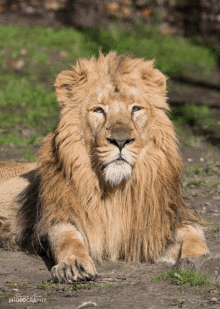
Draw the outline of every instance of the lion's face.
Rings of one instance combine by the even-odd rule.
[[[115,186],[130,178],[138,157],[141,151],[146,144],[147,138],[147,131],[149,108],[133,93],[138,92],[138,89],[132,89],[123,84],[115,86],[111,84],[108,84],[95,90],[88,99],[88,102],[85,108],[83,118],[85,122],[84,128],[86,143],[90,145],[90,152],[91,160],[95,169],[100,171],[104,176],[105,181]]]
[[[69,121],[68,129],[74,122],[77,130],[80,128],[80,135],[88,152],[93,170],[106,182],[114,186],[118,185],[122,182],[130,178],[139,158],[156,131],[156,124],[155,119],[159,120],[165,116],[164,110],[168,109],[165,98],[166,90],[166,77],[154,67],[152,61],[145,61],[142,59],[134,59],[122,56],[117,56],[114,52],[105,57],[102,54],[97,61],[93,58],[89,61],[85,60],[80,60],[80,65],[76,65],[73,71],[64,71],[56,78],[56,93],[60,104],[67,108],[65,124]]]

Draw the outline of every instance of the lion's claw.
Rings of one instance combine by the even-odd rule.
[[[64,283],[71,283],[79,281],[88,281],[93,280],[96,276],[96,271],[92,259],[90,260],[91,264],[90,266],[87,260],[86,262],[86,266],[83,265],[83,262],[76,259],[74,259],[74,263],[68,263],[70,262],[63,261],[52,267],[51,272],[53,281],[55,282]],[[89,267],[91,272],[90,274],[89,269]]]

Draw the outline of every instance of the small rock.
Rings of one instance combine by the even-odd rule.
[[[182,276],[177,273],[174,273],[174,276],[180,279],[182,279]]]
[[[65,287],[59,286],[56,288],[56,291],[64,291],[65,289]]]
[[[175,269],[179,269],[177,268],[180,267],[184,270],[190,270],[188,269],[195,271],[196,269],[195,265],[194,265],[193,261],[192,261],[188,258],[180,258],[182,259],[178,260],[174,266]]]
[[[11,291],[17,292],[20,290],[15,288]]]
[[[89,301],[88,302],[84,302],[80,305],[77,307],[76,306],[77,309],[84,308],[93,307],[97,306],[97,304],[93,302]]]
[[[187,162],[192,162],[194,160],[190,158],[186,159],[189,161]]]
[[[202,162],[204,162],[204,158],[201,157],[200,160]]]
[[[66,57],[67,56],[67,52],[65,51],[61,51],[59,55],[61,56],[59,57]]]
[[[217,302],[219,300],[215,297],[214,297],[210,300],[213,302]]]
[[[23,57],[24,56],[27,54],[27,51],[24,47],[23,49],[21,49],[20,53]]]
[[[213,290],[211,290],[210,293],[213,294],[219,294],[219,291],[215,289]]]
[[[21,70],[25,64],[24,60],[22,59],[19,60],[15,62],[14,61],[13,67],[18,70]]]
[[[26,6],[24,9],[24,10],[27,14],[31,14],[35,13],[35,9],[31,6]]]
[[[209,202],[205,202],[205,206],[209,206],[210,208],[211,204],[210,202]]]
[[[66,298],[72,297],[72,294],[68,293],[66,294],[65,295]]]
[[[174,265],[174,269],[176,269],[180,266],[183,270],[187,270],[190,269],[194,271],[199,271],[211,281],[214,283],[220,283],[220,254],[205,254],[199,257],[182,258]]]
[[[206,207],[203,207],[201,213],[203,213],[203,215],[206,211]]]
[[[213,196],[213,199],[216,200],[220,200],[220,196]]]

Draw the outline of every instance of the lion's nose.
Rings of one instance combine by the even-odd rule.
[[[133,143],[135,139],[131,139],[127,137],[129,136],[122,135],[118,135],[120,136],[116,136],[112,138],[107,138],[108,143],[112,144],[118,147],[120,151],[121,151],[123,147],[127,144],[131,144]]]

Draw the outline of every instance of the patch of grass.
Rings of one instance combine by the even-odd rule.
[[[208,49],[193,44],[190,40],[179,37],[165,36],[161,34],[158,26],[152,25],[145,25],[137,20],[131,28],[127,28],[121,25],[117,24],[99,30],[85,29],[81,31],[71,28],[64,28],[57,29],[38,27],[20,28],[14,25],[0,25],[0,133],[0,144],[6,146],[11,143],[16,146],[26,147],[31,144],[37,143],[39,137],[45,135],[53,129],[57,123],[59,112],[59,105],[56,99],[53,86],[56,77],[60,71],[70,68],[70,64],[74,64],[78,58],[88,58],[93,55],[98,56],[100,48],[105,54],[114,49],[120,54],[125,53],[131,53],[138,57],[149,59],[155,58],[156,66],[164,73],[170,76],[182,74],[208,74],[216,67],[216,59]],[[30,126],[35,128],[38,133],[27,138],[14,133],[15,125]],[[185,119],[190,112],[190,117],[196,114],[196,122],[200,123],[201,112],[204,118],[209,118],[209,113],[205,108],[201,110],[190,108],[184,111]],[[24,157],[30,161],[34,160],[32,154],[25,150]],[[18,60],[23,63],[20,68],[16,67]],[[172,116],[178,122],[178,114]]]
[[[182,74],[200,70],[202,68],[203,74],[210,72],[210,68],[215,68],[216,60],[215,58],[208,49],[199,49],[188,40],[180,37],[165,36],[161,34],[158,26],[154,25],[145,25],[140,21],[136,20],[132,28],[124,27],[119,24],[112,25],[108,28],[104,28],[97,31],[89,29],[85,31],[90,41],[95,42],[100,46],[104,52],[109,52],[110,48],[116,50],[120,53],[133,53],[139,57],[143,57],[147,59],[151,59],[155,58],[157,66],[160,69],[169,76]],[[212,58],[207,59],[208,54]],[[208,62],[211,67],[208,69]]]
[[[21,104],[23,108],[27,111],[27,115],[29,120],[33,120],[34,116],[32,115],[30,107],[34,105],[36,109],[42,109],[42,113],[45,107],[58,106],[55,95],[54,91],[50,91],[41,85],[37,84],[36,85],[32,84],[27,77],[23,77],[19,78],[12,75],[8,75],[7,77],[0,77],[2,82],[0,87],[1,97],[0,96],[1,103],[1,107],[8,107],[14,106],[18,104]]]
[[[218,239],[216,238],[220,238],[220,223],[218,222],[212,222],[215,220],[211,220],[209,230],[208,228],[207,233],[209,236]]]
[[[40,134],[36,134],[26,138],[18,135],[12,132],[8,132],[5,134],[0,135],[0,145],[1,143],[4,147],[5,146],[9,144],[17,146],[27,146],[31,144],[34,144],[39,140]]]
[[[181,301],[177,299],[175,299],[171,302],[171,306],[177,306],[181,308],[182,308],[184,301]]]
[[[27,283],[21,283],[19,286],[20,289],[27,289],[28,285]]]
[[[194,286],[208,286],[211,284],[209,280],[200,273],[198,272],[194,272],[191,270],[187,270],[185,271],[180,268],[176,269],[178,270],[172,270],[164,273],[164,272],[161,273],[151,280],[157,281],[169,279],[171,280],[171,282],[179,286],[185,285]]]
[[[46,89],[41,85],[33,85],[25,78],[17,78],[10,74],[10,78],[7,82],[6,86],[0,82],[0,93],[2,94],[0,97],[0,105],[2,112],[0,115],[1,130],[8,132],[2,135],[0,141],[1,144],[8,144],[7,139],[16,144],[24,141],[21,140],[16,142],[12,141],[19,138],[14,136],[10,129],[16,125],[29,126],[33,126],[40,129],[44,133],[53,129],[56,124],[53,119],[53,118],[57,120],[58,116],[58,105],[55,94],[53,90]],[[30,136],[28,143],[34,143],[34,139],[38,138],[40,134]]]
[[[184,174],[187,176],[194,174],[202,176],[204,175],[205,171],[204,169],[194,165],[189,167],[188,167],[184,170]]]
[[[163,272],[160,272],[156,277],[151,280],[156,281],[166,280],[167,278],[167,273]]]
[[[195,104],[191,103],[189,103],[177,108],[173,108],[170,113],[172,119],[182,125],[189,125],[193,127],[200,127],[208,129],[208,128],[216,131],[220,129],[220,125],[214,121],[215,117],[215,116],[212,111],[208,106],[202,105],[204,106],[199,106]]]
[[[201,179],[189,181],[183,185],[189,189],[193,188],[194,187],[204,186],[205,187],[213,188],[219,185],[220,183],[218,180],[217,182],[213,181],[214,182],[205,179],[203,178],[199,178]],[[208,189],[207,191],[209,192]]]
[[[8,281],[7,286],[11,288],[16,288],[17,286],[15,284],[9,282]]]
[[[198,289],[197,292],[199,295],[206,295],[211,291],[208,289]]]
[[[218,165],[216,164],[210,164],[206,167],[202,168],[195,165],[188,167],[184,170],[184,173],[186,176],[195,175],[193,174],[201,176],[206,175],[216,175],[220,176],[220,173],[218,171]]]
[[[22,152],[22,156],[29,162],[35,162],[36,160],[36,158],[34,154],[28,149],[24,149]]]
[[[207,166],[202,168],[195,165],[186,168],[182,176],[183,187],[187,190],[187,194],[195,196],[199,194],[201,194],[201,192],[195,192],[195,190],[201,189],[202,187],[202,194],[207,194],[211,192],[215,193],[215,192],[219,193],[220,183],[220,175],[219,168],[218,164],[208,164]],[[192,189],[194,190],[192,193],[191,190]]]
[[[187,184],[188,187],[191,188],[194,186],[207,185],[206,180],[202,178],[198,180],[189,181]]]
[[[74,61],[79,57],[89,57],[92,55],[98,55],[99,47],[106,53],[113,49],[120,53],[132,53],[139,57],[144,57],[148,59],[156,58],[158,67],[165,73],[169,75],[176,74],[181,74],[194,68],[201,68],[203,72],[208,72],[215,67],[216,63],[215,56],[207,48],[195,46],[190,40],[180,37],[165,36],[161,34],[158,26],[154,25],[146,25],[137,19],[131,28],[125,27],[117,23],[107,28],[103,28],[99,30],[86,29],[81,32],[72,28],[64,28],[57,29],[38,27],[20,28],[13,25],[6,26],[0,24],[0,43],[1,57],[5,59],[7,56],[14,59],[20,57],[22,49],[26,50],[26,58],[38,63],[46,64],[48,60],[54,58],[51,56],[61,51],[66,51],[68,60]]]
[[[46,290],[48,289],[50,285],[49,286],[48,282],[42,282],[41,284],[37,284],[36,288],[37,286],[37,289]]]
[[[7,296],[15,296],[17,293],[18,292],[7,292]]]

